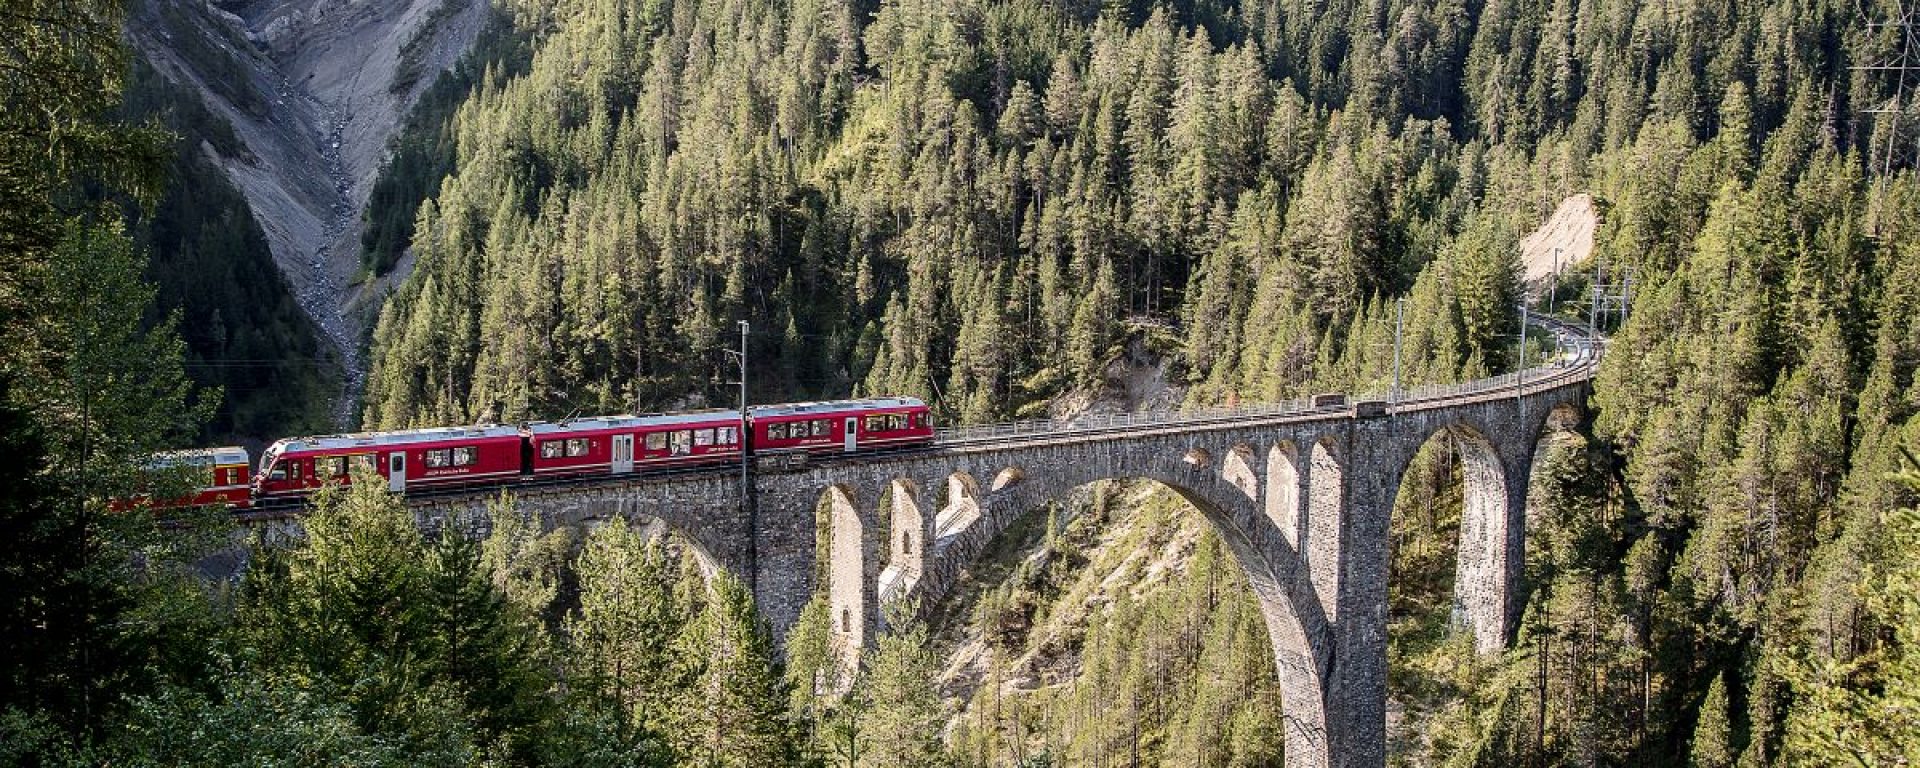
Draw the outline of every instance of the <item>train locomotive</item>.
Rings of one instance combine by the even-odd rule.
[[[749,407],[744,423],[739,410],[715,409],[661,414],[607,416],[511,425],[484,425],[285,438],[266,448],[250,483],[242,481],[248,457],[243,448],[223,448],[181,453],[221,458],[209,463],[208,486],[189,498],[142,502],[161,508],[216,504],[239,508],[307,496],[328,483],[347,484],[357,471],[379,477],[390,491],[498,486],[544,478],[585,477],[736,465],[746,456],[831,455],[931,445],[934,435],[929,409],[923,401],[905,396]]]

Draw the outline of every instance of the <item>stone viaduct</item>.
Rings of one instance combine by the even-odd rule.
[[[709,561],[746,579],[780,643],[819,585],[829,592],[834,630],[847,648],[860,649],[884,626],[878,608],[885,600],[912,598],[929,604],[947,592],[989,542],[1022,515],[1103,479],[1144,478],[1162,483],[1190,502],[1221,536],[1250,581],[1266,622],[1283,694],[1285,746],[1288,766],[1381,766],[1385,764],[1389,518],[1402,476],[1420,447],[1439,434],[1454,436],[1464,457],[1465,503],[1458,550],[1455,609],[1483,653],[1498,651],[1512,638],[1518,616],[1528,489],[1536,456],[1552,432],[1573,425],[1597,364],[1597,349],[1585,336],[1556,325],[1563,353],[1548,367],[1459,386],[1408,391],[1377,414],[1350,407],[1315,408],[1306,402],[1229,411],[1122,416],[1087,422],[949,431],[928,450],[819,459],[788,471],[753,471],[754,513],[742,511],[738,470],[613,479],[513,491],[520,508],[539,513],[547,526],[582,525],[617,516],[657,518],[684,535]],[[486,493],[409,500],[426,525],[484,526]],[[826,552],[817,551],[816,514],[830,508]]]

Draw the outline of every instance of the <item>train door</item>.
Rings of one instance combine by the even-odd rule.
[[[611,471],[615,474],[623,474],[630,473],[633,469],[633,446],[634,436],[630,434],[612,436],[612,462]]]
[[[388,460],[389,464],[388,470],[389,489],[393,492],[404,492],[406,485],[406,456],[404,451],[395,451],[389,454]]]
[[[859,419],[856,417],[847,417],[844,421],[844,451],[848,452],[852,452],[856,450],[856,430]]]

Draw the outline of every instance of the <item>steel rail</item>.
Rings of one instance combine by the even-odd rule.
[[[1386,414],[1391,415],[1523,396],[1589,380],[1596,374],[1605,343],[1579,327],[1556,318],[1536,316],[1529,323],[1552,333],[1559,354],[1553,363],[1468,382],[1425,385],[1402,390],[1399,399],[1389,400],[1389,393],[1369,392],[1349,396],[1346,405],[1315,407],[1309,398],[1242,406],[1111,414],[1067,420],[1038,419],[939,429],[930,445],[863,451],[857,453],[809,456],[808,466],[835,466],[877,458],[903,458],[976,452],[988,448],[1031,447],[1124,435],[1165,434],[1229,425],[1255,426],[1353,418],[1352,403],[1375,401],[1386,402]],[[409,501],[473,498],[515,492],[627,483],[645,484],[734,470],[732,464],[720,464],[660,469],[621,475],[606,474],[524,478],[483,486],[411,489],[404,493]],[[259,501],[232,516],[243,521],[279,519],[306,506],[310,496],[295,496]]]

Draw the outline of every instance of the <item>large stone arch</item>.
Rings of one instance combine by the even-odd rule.
[[[910,480],[897,478],[890,482],[888,495],[889,515],[886,568],[881,572],[877,595],[881,606],[910,594],[924,572],[924,559],[929,542],[926,533],[929,522],[923,508],[925,497],[918,485]]]
[[[950,473],[939,482],[937,507],[934,528],[938,536],[944,537],[955,534],[970,527],[986,513],[981,503],[982,499],[979,483],[970,472],[963,469]]]
[[[1241,491],[1249,500],[1256,501],[1260,498],[1261,488],[1261,478],[1256,450],[1250,444],[1240,443],[1228,450],[1221,459],[1220,471],[1223,479]]]
[[[1331,707],[1343,706],[1350,697],[1331,683],[1337,639],[1330,622],[1330,605],[1323,605],[1295,542],[1282,535],[1269,517],[1262,498],[1264,487],[1248,458],[1262,456],[1261,447],[1248,442],[1218,447],[1187,444],[1120,472],[1105,468],[1102,462],[1072,462],[1049,465],[1048,471],[1027,473],[1020,482],[989,494],[981,520],[992,522],[997,531],[1083,486],[1106,480],[1152,480],[1186,500],[1221,538],[1249,581],[1269,634],[1285,711],[1272,713],[1283,722],[1288,766],[1323,766],[1353,762],[1368,764],[1370,749],[1343,750],[1344,743],[1365,744],[1365,729],[1330,730]],[[1344,495],[1330,487],[1325,495],[1334,506],[1315,531],[1331,540],[1324,558],[1330,581],[1337,585],[1340,513],[1337,506]],[[1342,475],[1330,444],[1318,451],[1327,467],[1322,483],[1340,483]],[[1234,469],[1224,471],[1212,458],[1226,455],[1229,465],[1237,452],[1253,481],[1249,495],[1247,478]]]
[[[1414,490],[1404,481],[1424,449],[1445,450],[1445,457],[1457,457],[1462,495],[1461,515],[1454,541],[1452,622],[1472,634],[1477,651],[1485,654],[1503,649],[1508,629],[1509,591],[1513,588],[1508,567],[1512,553],[1508,536],[1515,500],[1502,453],[1490,439],[1483,427],[1456,420],[1424,435],[1394,466],[1397,479],[1394,510],[1404,512],[1401,495]]]
[[[618,517],[630,525],[673,535],[692,553],[707,576],[723,570],[746,581],[749,569],[734,534],[720,522],[725,518],[714,508],[681,504],[663,504],[638,489],[628,488],[596,493],[523,492],[512,497],[517,509],[533,518],[544,532],[569,527],[586,534]],[[456,525],[479,539],[488,535],[491,523],[486,503],[457,508],[417,505],[414,510],[424,530],[432,531],[439,525]]]

